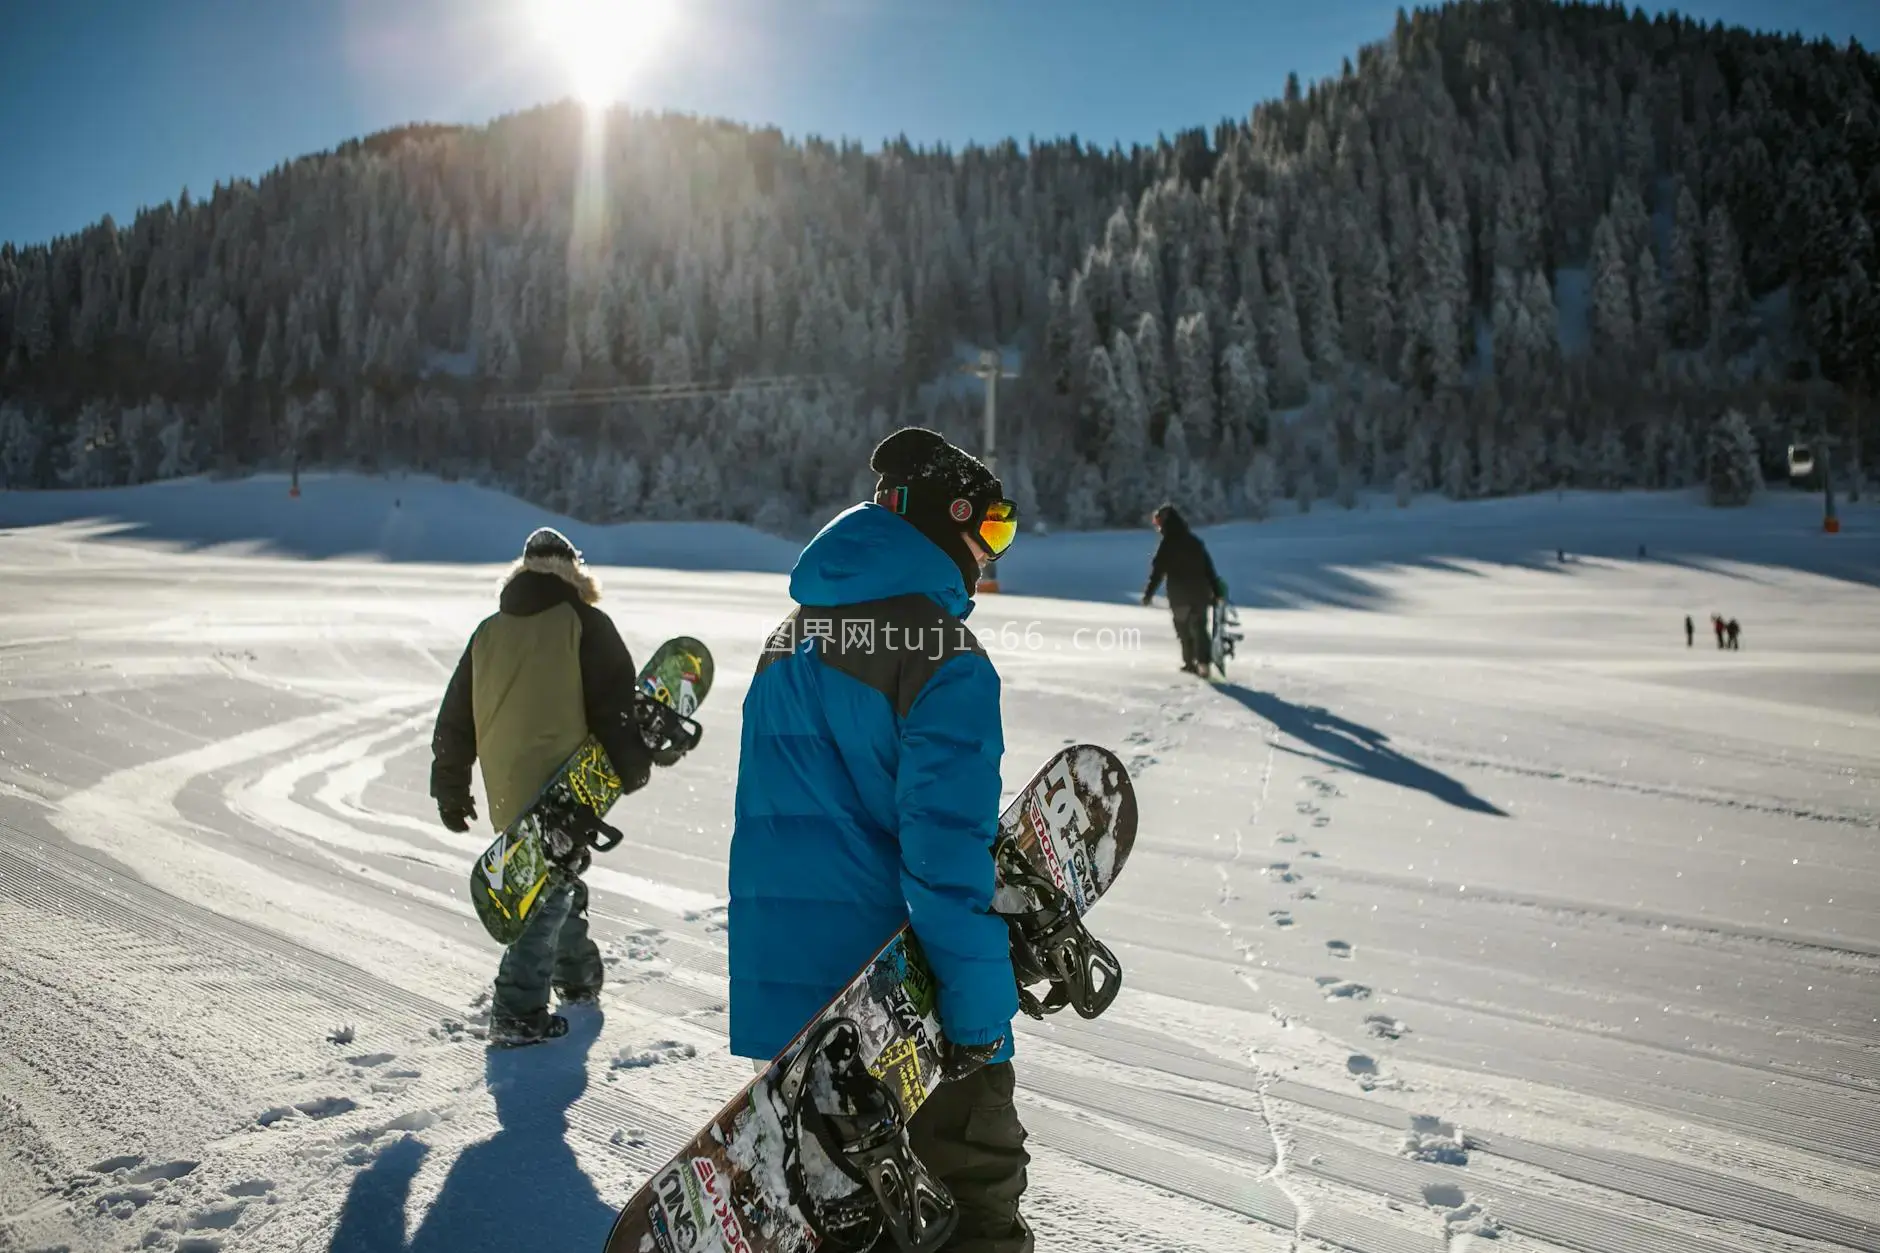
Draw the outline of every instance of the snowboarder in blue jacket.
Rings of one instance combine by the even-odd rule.
[[[983,561],[1002,552],[1016,534],[1016,512],[987,467],[930,430],[907,427],[881,442],[870,461],[879,478],[875,497],[836,516],[805,548],[791,573],[790,594],[798,606],[769,639],[746,697],[730,859],[730,1051],[763,1064],[780,1053],[900,927],[910,924],[932,966],[947,1052],[945,1080],[908,1122],[909,1147],[953,1195],[961,1215],[949,1252],[1030,1253],[1033,1238],[1019,1212],[1029,1158],[1013,1102],[1012,1021],[1019,1006],[1007,925],[992,912],[1003,743],[999,677],[965,624]]]

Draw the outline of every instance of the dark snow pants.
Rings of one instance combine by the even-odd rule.
[[[1184,666],[1205,670],[1211,661],[1212,641],[1212,630],[1209,604],[1170,605],[1175,632],[1180,642]]]
[[[908,1122],[910,1149],[951,1192],[960,1211],[959,1226],[942,1253],[1033,1253],[1034,1237],[1018,1211],[1027,1183],[1027,1135],[1014,1106],[1015,1076],[1011,1062],[987,1066],[959,1080],[939,1085]]]
[[[579,878],[556,872],[545,887],[521,936],[505,951],[495,983],[491,1019],[533,1019],[546,1012],[552,987],[565,993],[594,992],[601,987],[604,971],[600,953],[588,930],[588,889]]]

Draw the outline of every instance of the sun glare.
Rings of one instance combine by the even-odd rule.
[[[674,0],[531,0],[538,32],[552,54],[564,65],[572,91],[586,106],[597,108],[612,104],[635,70],[659,51],[671,28],[675,12]]]

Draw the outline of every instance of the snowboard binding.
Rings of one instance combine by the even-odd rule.
[[[854,1020],[842,1016],[819,1024],[783,1071],[774,1088],[784,1107],[784,1168],[794,1202],[829,1253],[862,1253],[875,1248],[884,1232],[903,1253],[935,1253],[952,1235],[960,1216],[952,1196],[929,1172],[909,1148],[901,1105],[890,1089],[861,1063],[862,1032]],[[845,1195],[829,1197],[827,1184],[813,1188],[804,1168],[802,1130],[807,1129],[828,1161],[859,1188]]]
[[[1084,1019],[1096,1019],[1112,1004],[1122,985],[1122,968],[1113,953],[1090,933],[1062,890],[1038,873],[1010,839],[1000,841],[997,853],[1002,881],[1028,890],[1039,904],[1026,913],[1006,915],[1021,1010],[1038,1020],[1069,1005]],[[1030,985],[1046,981],[1050,987],[1042,999],[1031,991]]]
[[[634,695],[633,714],[636,725],[656,764],[668,767],[696,747],[702,736],[702,727],[693,719],[677,711],[673,706],[640,690]]]

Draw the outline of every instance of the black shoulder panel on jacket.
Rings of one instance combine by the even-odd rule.
[[[904,719],[929,680],[948,661],[962,654],[986,655],[983,646],[959,618],[944,611],[925,595],[912,594],[883,600],[833,607],[802,606],[785,619],[767,639],[755,672],[760,675],[771,665],[801,648],[813,638],[819,660],[881,692]]]

